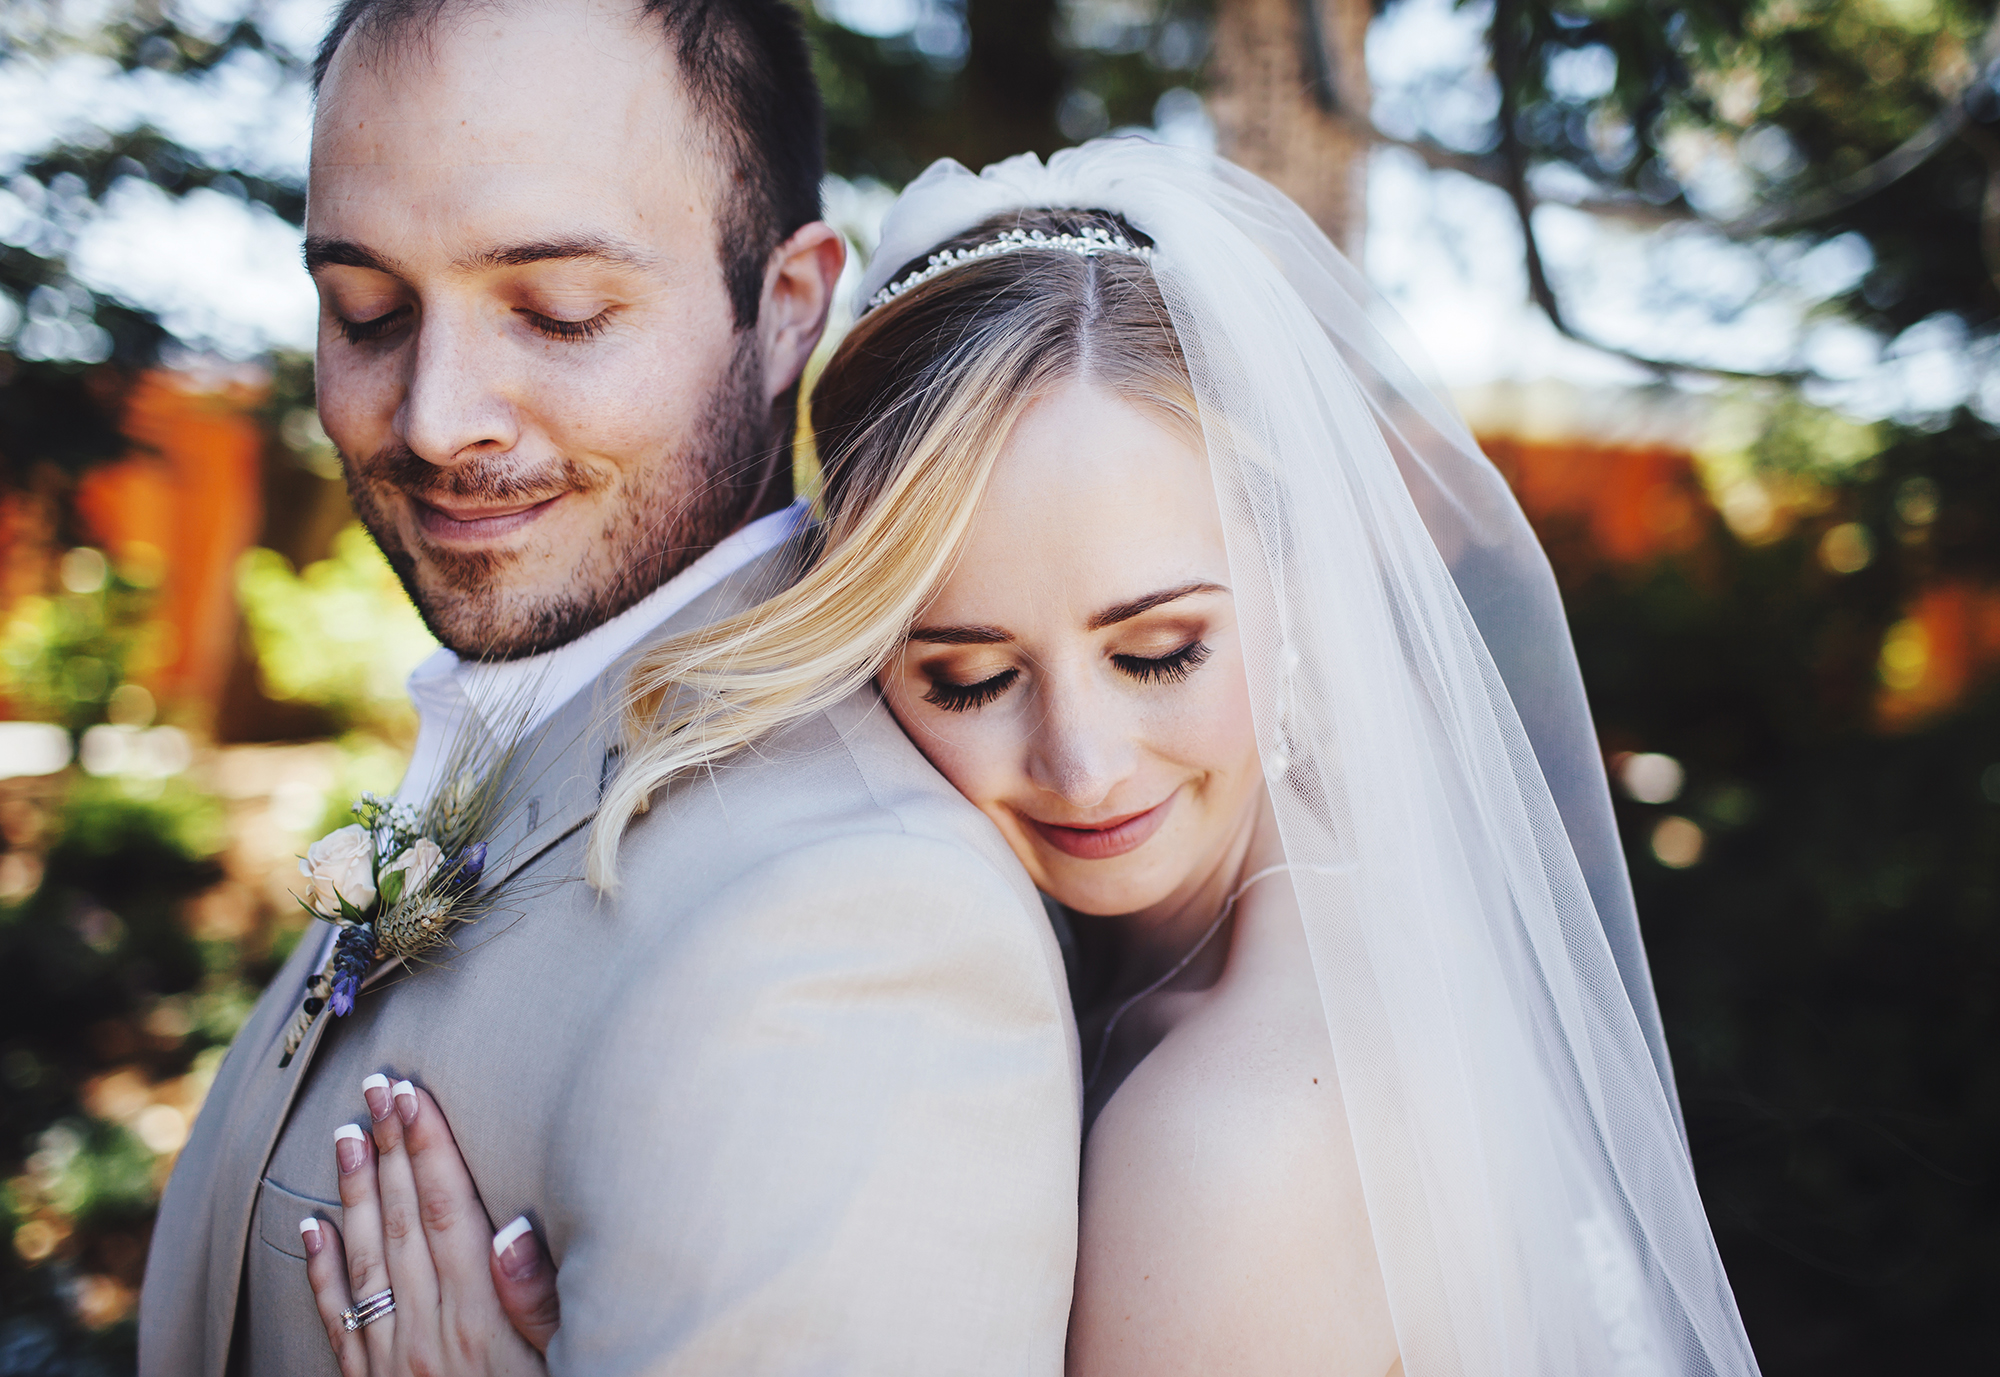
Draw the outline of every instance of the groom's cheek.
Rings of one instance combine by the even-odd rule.
[[[368,481],[369,458],[385,451],[393,439],[395,416],[402,394],[396,372],[387,361],[355,358],[350,350],[328,347],[323,343],[316,360],[316,403],[320,424],[342,459],[351,481]]]

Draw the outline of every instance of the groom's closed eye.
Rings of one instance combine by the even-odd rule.
[[[412,314],[412,309],[405,304],[364,320],[352,320],[337,314],[335,321],[337,329],[350,344],[364,344],[386,339],[404,324]]]

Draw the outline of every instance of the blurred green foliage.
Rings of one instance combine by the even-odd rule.
[[[803,7],[819,59],[817,67],[827,106],[829,168],[847,178],[870,177],[899,186],[939,157],[951,157],[974,168],[1026,150],[1043,154],[1119,127],[1152,125],[1159,99],[1169,91],[1198,85],[1207,50],[1210,5],[1193,0],[1130,4],[1062,4],[1055,0],[961,0],[917,5],[920,21],[907,32],[876,36],[857,32],[826,16],[840,7]]]
[[[0,1287],[9,1299],[0,1327],[0,1373],[129,1371],[132,1305],[157,1192],[192,1107],[278,953],[228,941],[201,941],[190,930],[184,906],[222,878],[215,859],[226,831],[216,799],[185,779],[139,780],[73,774],[65,778],[0,784],[0,820],[11,861],[40,867],[39,884],[0,910],[0,1141],[22,1145],[0,1193],[0,1229],[13,1245],[0,1254]]]
[[[66,553],[58,571],[63,590],[52,596],[19,598],[0,625],[0,693],[27,717],[64,724],[74,736],[111,715],[114,702],[136,661],[146,660],[161,629],[147,620],[158,572],[132,560],[117,568],[93,547],[78,547]]]
[[[391,731],[415,723],[404,684],[409,672],[438,645],[403,592],[386,559],[358,523],[337,534],[332,555],[295,572],[283,556],[264,548],[251,549],[241,560],[237,573],[237,591],[266,691],[274,698],[324,708],[342,729],[365,727]]]
[[[295,224],[303,219],[303,188],[169,138],[148,124],[75,133],[1,169],[0,224],[0,422],[0,486],[25,485],[44,466],[64,475],[129,452],[119,426],[124,391],[137,372],[155,364],[174,341],[154,313],[95,290],[72,275],[68,259],[106,192],[122,178],[139,178],[174,196],[211,188],[266,207]],[[240,54],[252,54],[302,74],[302,56],[266,39],[254,8],[220,22],[199,7],[140,0],[118,0],[105,6],[75,6],[56,0],[22,0],[0,9],[0,63],[53,61],[76,53],[105,56],[126,72],[154,72],[194,81],[214,72]]]
[[[1525,226],[1539,189],[1577,182],[1555,198],[1646,224],[1701,223],[1744,241],[1785,235],[1804,245],[1854,234],[1867,249],[1868,267],[1828,308],[1888,338],[1939,313],[1957,318],[1983,337],[2000,319],[2000,181],[2000,55],[1991,0],[1508,0],[1492,0],[1487,38],[1496,88],[1490,120],[1448,129],[1424,127],[1422,139],[1514,194]],[[1537,297],[1556,315],[1560,305],[1538,261],[1530,261]]]

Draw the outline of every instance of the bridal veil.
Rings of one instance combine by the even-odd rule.
[[[1153,265],[1190,370],[1224,519],[1264,766],[1302,909],[1403,1362],[1408,1377],[1637,1377],[1757,1371],[1698,1197],[1599,752],[1553,574],[1516,501],[1448,404],[1414,371],[1392,315],[1318,228],[1275,188],[1213,156],[1129,140],[1104,140],[1039,161],[1027,154],[975,174],[941,161],[910,186],[891,213],[862,291],[865,300],[905,264],[994,215],[1032,207],[1111,210],[1155,241]]]

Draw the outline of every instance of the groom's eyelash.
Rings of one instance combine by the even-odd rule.
[[[520,313],[538,332],[552,339],[567,342],[579,342],[595,337],[606,328],[611,312],[606,310],[586,320],[572,321],[546,316],[522,309]],[[337,320],[337,329],[350,344],[363,344],[381,340],[399,328],[410,314],[411,307],[402,306],[366,321]]]
[[[518,312],[539,332],[553,339],[566,342],[579,342],[593,338],[606,328],[611,312],[606,310],[586,320],[574,321],[546,316],[536,312],[523,309]]]
[[[351,321],[338,317],[336,321],[338,330],[350,344],[364,344],[382,339],[399,327],[410,313],[410,307],[402,306],[365,321]]]
[[[1019,670],[1010,668],[977,683],[962,685],[933,674],[929,691],[924,696],[926,701],[946,711],[964,712],[985,706],[998,699],[1019,677]]]
[[[1127,655],[1114,655],[1112,659],[1119,669],[1143,683],[1177,683],[1185,681],[1212,653],[1208,645],[1197,639],[1166,655],[1157,657],[1143,657]]]

